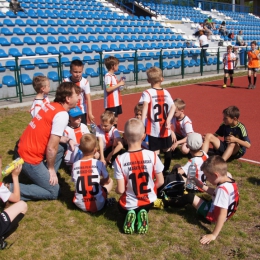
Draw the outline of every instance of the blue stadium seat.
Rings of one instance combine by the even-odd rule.
[[[77,47],[79,46],[73,45],[70,47],[70,51],[75,53],[80,54],[82,53],[82,50]]]
[[[59,36],[58,39],[59,42],[63,43],[67,44],[65,43],[70,43],[70,41],[64,36]]]
[[[95,72],[93,68],[87,68],[85,72],[85,74],[90,75],[92,77],[97,77],[100,75],[96,72]]]
[[[138,50],[144,50],[145,49],[142,44],[138,43],[136,43],[135,48]]]
[[[58,44],[60,42],[53,36],[48,36],[47,39],[48,43],[54,44]]]
[[[89,64],[90,65],[94,65],[96,62],[96,60],[95,60],[89,56],[84,56],[83,59],[83,61]]]
[[[88,37],[88,40],[91,42],[99,42],[97,38],[95,36],[91,35]]]
[[[145,65],[146,69],[151,69],[149,68],[153,67],[152,63],[146,63],[146,67]]]
[[[53,54],[53,55],[61,53],[53,46],[49,46],[47,49],[47,52]]]
[[[13,20],[8,19],[4,19],[3,21],[3,25],[7,26],[8,27],[12,27],[16,25],[11,21]]]
[[[131,72],[135,72],[134,65],[133,64],[129,64],[128,66],[128,70]]]
[[[44,74],[40,72],[35,72],[37,73],[34,73],[33,77],[40,76],[44,76]]]
[[[69,61],[68,57],[61,57],[61,62],[65,67],[69,67],[70,65],[70,61]]]
[[[4,13],[0,12],[0,18],[5,18],[6,16]]]
[[[38,20],[37,21],[37,25],[40,26],[44,26],[44,27],[49,25],[44,21],[45,20],[40,19]]]
[[[93,51],[87,46],[89,45],[82,45],[81,48],[82,51],[88,53],[92,53]]]
[[[2,80],[2,84],[7,85],[9,87],[11,87],[16,86],[16,82],[13,76],[7,75],[5,75]]]
[[[35,45],[36,44],[34,40],[30,37],[26,36],[28,37],[24,37],[23,42],[24,40],[24,44],[25,43],[28,45]]]
[[[28,56],[35,56],[35,54],[32,50],[31,48],[27,47],[26,47],[22,49],[22,54]]]
[[[10,48],[8,52],[9,54],[10,55],[14,57],[19,57],[23,55],[19,52],[19,50],[15,48],[14,48]]]
[[[97,40],[100,42],[108,42],[106,38],[102,35],[98,35]]]
[[[63,27],[67,26],[68,24],[63,21],[65,20],[57,20],[57,25]],[[69,19],[68,21],[70,21]]]
[[[63,70],[62,73],[62,77],[64,78],[68,78],[72,75],[71,74],[69,70]]]
[[[112,50],[107,46],[109,45],[105,44],[101,44],[101,47],[102,51],[107,51],[107,52]]]
[[[94,44],[91,46],[91,50],[97,52],[101,52],[102,51],[100,47],[96,44]]]
[[[13,33],[7,28],[1,28],[1,34],[2,34],[6,36],[13,35]],[[16,29],[15,27],[14,29]]]
[[[90,42],[84,35],[80,35],[79,37],[79,41],[85,43],[89,43]]]
[[[116,44],[111,44],[110,47],[111,50],[116,51],[120,51],[119,45],[118,47]]]
[[[48,29],[47,27],[47,33],[54,35],[57,35],[59,33],[53,28],[49,27]]]
[[[78,34],[76,30],[72,27],[69,27],[68,29],[68,33],[73,34]]]
[[[14,71],[15,69],[15,67],[16,65],[14,60],[13,60],[6,61],[6,65],[5,63],[6,68],[10,70],[10,71]]]
[[[126,41],[131,42],[132,41],[128,35],[123,35],[123,40]]]
[[[26,70],[34,70],[35,68],[35,66],[29,61],[31,60],[21,60],[20,65],[20,67],[25,69]]]
[[[69,41],[73,43],[80,43],[80,40],[78,39],[74,36],[69,36]]]
[[[131,43],[127,44],[128,51],[129,50],[136,50],[136,47]]]
[[[60,34],[67,35],[68,33],[68,32],[65,28],[61,27],[59,27],[57,31],[59,35]]]
[[[1,37],[0,40],[0,45],[3,46],[10,46],[11,45],[9,41],[5,38]]]
[[[47,44],[48,43],[42,36],[38,36],[35,38],[35,42],[40,44],[43,45]]]
[[[84,26],[84,23],[80,20],[76,20],[76,21],[75,25],[78,26]]]
[[[35,20],[29,19],[26,20],[26,25],[33,27],[36,27],[37,25],[38,24],[33,21]]]
[[[48,33],[44,30],[46,29],[39,27],[41,28],[36,28],[37,35],[38,34],[43,35],[47,35]]]
[[[43,59],[35,59],[34,62],[35,66],[36,66],[40,69],[44,69],[48,68],[48,64],[45,63]]]
[[[109,35],[106,36],[107,41],[114,42],[116,42],[115,38],[113,36]]]
[[[37,34],[36,31],[31,28],[26,27],[25,29],[25,33],[29,34],[30,35],[36,35]]]
[[[15,21],[15,25],[23,27],[27,25],[26,24],[22,19],[16,19]]]
[[[47,21],[47,25],[50,26],[57,26],[58,25],[54,20],[50,19]],[[58,19],[58,21],[59,21],[59,20]]]
[[[124,42],[124,41],[120,35],[116,35],[115,38],[116,42]]]
[[[145,64],[140,64],[139,62],[138,67],[138,73],[139,71],[146,72],[147,69],[146,68],[144,65]]]
[[[55,71],[50,71],[49,73],[48,71],[47,77],[51,80],[55,82],[57,82],[59,78],[57,72]]]
[[[59,52],[65,54],[71,54],[71,51],[66,47],[68,46],[60,46],[59,48]]]
[[[6,13],[6,17],[7,16],[10,18],[15,18],[18,16],[11,11],[7,11]]]
[[[58,60],[55,58],[48,58],[47,63],[48,61],[48,63],[51,67],[56,68],[58,67]],[[64,58],[69,59],[66,57],[62,57],[61,60],[62,63],[62,58]],[[68,67],[70,64],[69,62],[69,64]]]
[[[77,30],[78,34],[88,34],[88,32],[86,32],[86,30],[82,27],[78,27]]]
[[[36,47],[35,49],[35,53],[39,55],[48,55],[48,52],[42,47]]]
[[[86,29],[86,33],[91,34],[95,34],[95,32],[93,28],[87,27]]]
[[[121,44],[123,43],[119,44],[119,49],[123,51],[127,51],[128,49],[125,44]]]

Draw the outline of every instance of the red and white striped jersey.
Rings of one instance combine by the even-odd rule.
[[[226,220],[227,220],[236,212],[239,202],[239,194],[236,182],[232,179],[231,178],[229,179],[232,181],[223,183],[217,186],[212,197],[212,202],[211,207],[206,217],[210,222],[216,222],[218,218],[219,212],[219,208],[223,208],[228,210]]]
[[[77,104],[77,105],[81,110],[83,113],[87,113],[87,104],[86,95],[90,94],[90,87],[89,83],[87,79],[82,77],[81,81],[77,82],[74,82],[71,78],[66,78],[65,77],[64,82],[72,82],[74,83],[81,88],[81,93],[80,98]]]
[[[105,150],[113,145],[116,138],[120,138],[121,137],[117,129],[113,125],[111,128],[109,132],[104,132],[99,124],[96,128],[96,136],[97,138],[101,137],[103,141],[103,146],[104,150]]]
[[[122,105],[122,100],[119,88],[118,88],[113,91],[108,93],[106,89],[114,86],[118,84],[118,79],[117,81],[116,75],[108,73],[105,75],[104,86],[104,106],[105,108],[109,108],[116,107]]]
[[[73,128],[70,126],[69,125],[65,128],[64,133],[63,135],[71,139],[75,142],[79,144],[81,139],[82,135],[89,133],[90,133],[88,127],[83,123],[81,123],[79,127],[75,128]]]
[[[114,163],[114,175],[115,179],[124,179],[125,183],[125,191],[120,198],[119,202],[123,209],[129,210],[137,208],[141,206],[147,205],[153,202],[157,199],[157,189],[154,182],[156,178],[156,174],[160,173],[164,170],[164,166],[160,160],[156,153],[148,150],[138,150],[140,151],[127,152],[117,157]]]
[[[106,179],[109,176],[105,166],[102,162],[95,159],[90,159],[86,160],[80,160],[74,163],[72,169],[72,180],[75,185],[75,193],[73,201],[77,207],[84,211],[95,212],[102,209],[106,203],[107,194],[100,184],[100,178],[101,176]]]
[[[171,129],[167,129],[165,126],[166,121],[167,117],[172,105],[174,104],[172,98],[170,94],[167,90],[163,89],[159,89],[151,88],[144,91],[141,98],[141,102],[147,102],[148,104],[147,120],[146,129],[146,134],[155,137],[163,138],[167,137],[171,135]]]
[[[172,124],[174,128],[174,132],[181,136],[186,137],[187,135],[188,134],[194,132],[192,125],[192,122],[188,116],[184,116],[184,118],[180,120],[179,120],[175,117],[172,118],[171,123]]]
[[[5,183],[0,182],[0,198],[5,204],[6,200],[7,202],[9,198],[11,194],[11,193],[8,188],[3,184]]]
[[[185,165],[181,167],[187,176],[188,172],[188,169],[193,159],[196,167],[196,178],[204,183],[205,186],[206,184],[206,175],[205,177],[203,170],[202,172],[201,167],[203,163],[203,162],[207,160],[208,156],[205,152],[201,150],[200,152],[202,152],[202,156],[197,156],[190,159],[189,160]],[[204,191],[198,187],[195,188],[199,189],[197,190]]]
[[[231,59],[236,59],[236,55],[233,53],[224,53],[223,58],[224,65],[224,69],[229,70],[233,70],[234,68],[234,61]]]
[[[35,117],[36,113],[37,115],[39,111],[43,106],[45,106],[46,103],[50,103],[48,96],[46,96],[42,99],[34,99],[34,100],[31,107],[30,112],[32,117]]]

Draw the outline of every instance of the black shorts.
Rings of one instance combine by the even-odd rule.
[[[259,70],[259,68],[248,68],[248,70],[252,70],[254,72],[258,72]]]
[[[179,133],[175,133],[175,134],[177,141],[184,139],[186,137],[182,137],[184,136],[177,134]]]
[[[145,209],[148,213],[149,211],[152,207],[153,207],[154,203],[150,203],[150,204],[138,207],[138,208],[133,209],[137,215],[139,211],[143,209]],[[127,210],[123,208],[122,207],[118,201],[118,208],[120,212],[121,213],[126,216],[126,214],[127,214],[129,210]]]
[[[224,73],[227,74],[231,75],[234,74],[234,70],[232,69],[224,69]]]
[[[1,237],[9,231],[11,225],[11,221],[9,216],[4,210],[2,213],[1,211],[0,218],[0,237]]]
[[[164,150],[168,149],[173,145],[171,135],[167,137],[163,138],[161,138],[150,136],[148,135],[149,150],[154,151],[160,150]]]
[[[217,154],[221,156],[223,155],[223,154],[227,148],[228,144],[227,143],[220,140],[220,145],[218,149],[216,151]],[[230,157],[230,159],[238,159],[244,155],[245,153],[245,151],[238,151],[238,152]]]
[[[120,106],[108,108],[106,108],[106,112],[108,109],[108,111],[112,111],[114,113],[115,117],[118,117],[118,115],[122,114],[122,107],[120,104]]]

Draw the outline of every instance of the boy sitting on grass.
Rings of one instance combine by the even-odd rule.
[[[104,164],[100,161],[93,159],[94,153],[95,155],[97,145],[97,141],[95,136],[91,134],[86,134],[81,137],[79,149],[83,152],[83,157],[79,160],[73,164],[72,173],[72,180],[75,185],[75,195],[73,201],[77,207],[84,211],[86,211],[94,213],[100,210],[105,206],[107,198],[107,194],[112,190],[113,182],[108,173]]]
[[[8,207],[4,209],[4,211],[0,213],[0,250],[4,249],[7,245],[7,242],[3,240],[10,235],[18,226],[18,224],[22,219],[27,211],[27,204],[23,201],[20,200],[20,190],[19,181],[18,177],[22,169],[22,165],[18,165],[12,172],[13,186],[13,192],[9,191],[8,187],[4,183],[0,182],[0,198],[4,203],[8,202],[15,203]],[[0,155],[0,175],[2,171],[2,158]]]
[[[162,172],[164,167],[156,153],[148,150],[142,150],[141,145],[142,141],[145,137],[145,129],[141,120],[134,118],[128,120],[125,126],[124,133],[128,143],[128,151],[117,157],[114,163],[114,175],[117,182],[116,192],[121,195],[118,206],[121,213],[126,215],[123,228],[125,234],[131,234],[135,231],[136,225],[136,217],[137,219],[137,233],[142,234],[146,233],[148,230],[148,212],[153,205],[153,203],[157,198],[157,190],[164,182],[164,180]]]
[[[166,202],[165,206],[180,207],[190,204],[198,210],[196,211],[207,219],[207,220],[216,224],[214,229],[212,233],[202,236],[199,242],[203,244],[208,244],[212,241],[216,239],[220,232],[226,220],[230,219],[236,211],[239,203],[239,194],[236,182],[231,178],[227,176],[227,164],[224,159],[217,155],[210,157],[202,164],[201,169],[204,173],[207,179],[211,184],[216,186],[215,189],[204,185],[202,182],[195,178],[193,179],[198,187],[212,196],[212,201],[206,201],[195,195],[191,193],[183,196]]]
[[[202,150],[208,153],[209,145],[212,144],[215,151],[226,161],[230,158],[235,159],[242,157],[245,153],[247,148],[249,149],[251,145],[245,126],[238,120],[240,115],[239,109],[235,106],[230,106],[223,110],[223,122],[218,129],[215,134],[207,133],[205,136],[203,145]],[[217,136],[224,137],[224,141],[221,141]]]

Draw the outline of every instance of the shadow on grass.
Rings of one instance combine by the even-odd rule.
[[[247,178],[248,182],[250,182],[252,184],[256,185],[260,185],[260,178],[253,177],[249,177]]]

